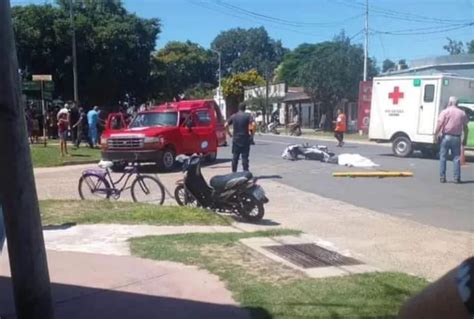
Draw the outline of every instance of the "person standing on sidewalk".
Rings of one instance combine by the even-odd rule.
[[[78,128],[78,123],[80,116],[78,108],[74,102],[70,110],[70,117],[69,119],[71,127],[71,140],[73,144],[73,145],[77,145],[77,141],[79,133]]]
[[[338,143],[337,147],[342,147],[344,144],[344,140],[343,142],[344,136],[345,131],[346,133],[346,116],[343,112],[342,109],[338,109],[337,112],[337,118],[335,122],[335,138],[337,139]]]
[[[461,153],[461,137],[464,130],[464,136],[462,144],[466,145],[468,133],[468,127],[467,125],[469,120],[465,112],[458,107],[458,99],[452,95],[449,99],[447,108],[440,113],[435,133],[435,139],[441,143],[440,148],[440,183],[446,183],[446,165],[448,153],[450,150],[453,157],[454,183],[461,183],[461,165],[460,161]]]
[[[231,116],[225,125],[226,130],[229,136],[233,138],[232,151],[233,155],[232,164],[232,172],[236,172],[240,156],[242,156],[242,165],[244,171],[249,171],[249,160],[250,146],[251,140],[250,138],[249,127],[253,120],[251,115],[245,112],[246,108],[246,103],[240,103],[238,112]],[[230,128],[231,124],[233,127],[233,135],[230,131]]]

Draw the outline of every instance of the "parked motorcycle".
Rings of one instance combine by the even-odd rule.
[[[175,190],[175,199],[179,205],[185,205],[202,207],[221,212],[229,212],[240,216],[246,220],[252,222],[256,222],[262,219],[264,215],[264,205],[269,201],[262,187],[257,184],[257,179],[249,172],[242,172],[219,176],[214,176],[208,185],[201,172],[201,165],[202,157],[195,155],[189,157],[181,155],[176,158],[177,161],[182,163],[185,174],[184,179],[178,181]]]
[[[278,135],[280,134],[278,130],[277,131],[278,123],[279,122],[274,121],[268,124],[268,131],[274,134]]]

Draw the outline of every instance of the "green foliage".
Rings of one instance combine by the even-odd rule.
[[[474,40],[469,41],[471,42],[466,42],[467,52],[469,54],[474,54]]]
[[[90,224],[111,224],[115,223],[122,224],[172,225],[230,225],[232,220],[228,217],[218,215],[218,214],[200,209],[177,206],[157,206],[155,205],[116,201],[83,201],[61,200],[48,200],[40,202],[41,215],[43,224],[62,224],[67,223]]]
[[[336,103],[342,99],[356,100],[358,93],[358,85],[363,77],[363,50],[361,46],[351,44],[348,38],[339,39],[341,40],[320,43],[315,46],[313,52],[308,60],[302,63],[299,70],[299,80],[304,86],[308,94],[312,97],[313,101],[320,101],[327,107],[333,107]],[[374,61],[369,59],[368,74],[369,79],[374,76],[377,72]]]
[[[389,71],[397,69],[396,68],[396,63],[389,59],[387,59],[383,61],[382,72],[384,73]]]
[[[215,86],[211,84],[207,83],[200,83],[188,89],[184,92],[184,98],[187,99],[213,99],[215,91]]]
[[[400,59],[398,63],[400,66],[401,70],[409,69],[408,68],[408,66],[405,59],[401,59],[401,61]]]
[[[152,74],[155,87],[155,92],[162,91],[165,100],[169,100],[194,88],[202,91],[198,94],[209,95],[201,90],[205,87],[208,92],[208,88],[217,85],[216,76],[218,68],[218,60],[216,54],[209,50],[203,48],[197,44],[188,41],[186,42],[170,42],[163,48],[154,54],[152,60],[153,65]]]
[[[254,69],[263,75],[271,74],[278,64],[282,61],[283,57],[288,50],[283,47],[281,41],[276,41],[270,37],[264,27],[247,29],[237,28],[222,32],[212,41],[211,48],[222,53],[222,68],[223,76],[228,76],[232,74],[245,72]]]
[[[444,45],[443,48],[444,49],[451,55],[456,55],[463,54],[464,52],[464,45],[462,41],[458,41],[450,38],[448,36],[447,41],[448,39],[448,44]]]
[[[238,73],[231,76],[223,80],[222,85],[223,94],[226,99],[226,101],[231,108],[235,108],[238,104],[244,100],[244,88],[247,86],[262,85],[266,82],[261,75],[254,69],[253,69],[246,72]]]
[[[305,90],[311,97],[315,101],[323,102],[323,107],[330,108],[343,98],[355,101],[358,93],[358,85],[363,77],[363,48],[359,45],[350,44],[350,39],[342,32],[332,40],[316,44],[303,44],[298,47],[292,52],[286,55],[284,60],[278,70],[278,79],[283,80],[293,86],[303,86]],[[370,79],[378,73],[374,60],[369,59],[368,72],[368,78]]]
[[[113,104],[127,92],[133,95],[142,96],[147,93],[150,69],[150,54],[154,49],[157,36],[160,31],[159,19],[143,19],[127,12],[119,0],[106,0],[100,1],[86,0],[80,2],[76,1],[74,6],[77,50],[79,89],[81,101],[85,104]],[[15,31],[20,67],[29,75],[36,73],[51,73],[55,81],[57,95],[62,95],[63,99],[72,99],[72,70],[71,45],[72,41],[71,24],[69,16],[69,0],[59,0],[59,6],[39,5],[18,6],[13,8],[13,22]]]

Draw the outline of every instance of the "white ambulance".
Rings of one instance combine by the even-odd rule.
[[[369,139],[378,142],[391,142],[393,153],[397,156],[404,157],[408,156],[415,150],[420,150],[426,155],[432,155],[436,153],[438,147],[436,143],[434,134],[439,113],[446,107],[450,96],[455,96],[461,101],[466,100],[470,101],[474,100],[474,78],[464,78],[439,74],[441,75],[386,77],[373,78],[373,82],[369,132]]]

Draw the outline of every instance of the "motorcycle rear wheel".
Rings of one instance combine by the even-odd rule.
[[[258,222],[263,218],[265,211],[263,203],[256,200],[252,195],[245,194],[240,197],[240,204],[239,211],[241,216],[246,220],[250,222]]]

